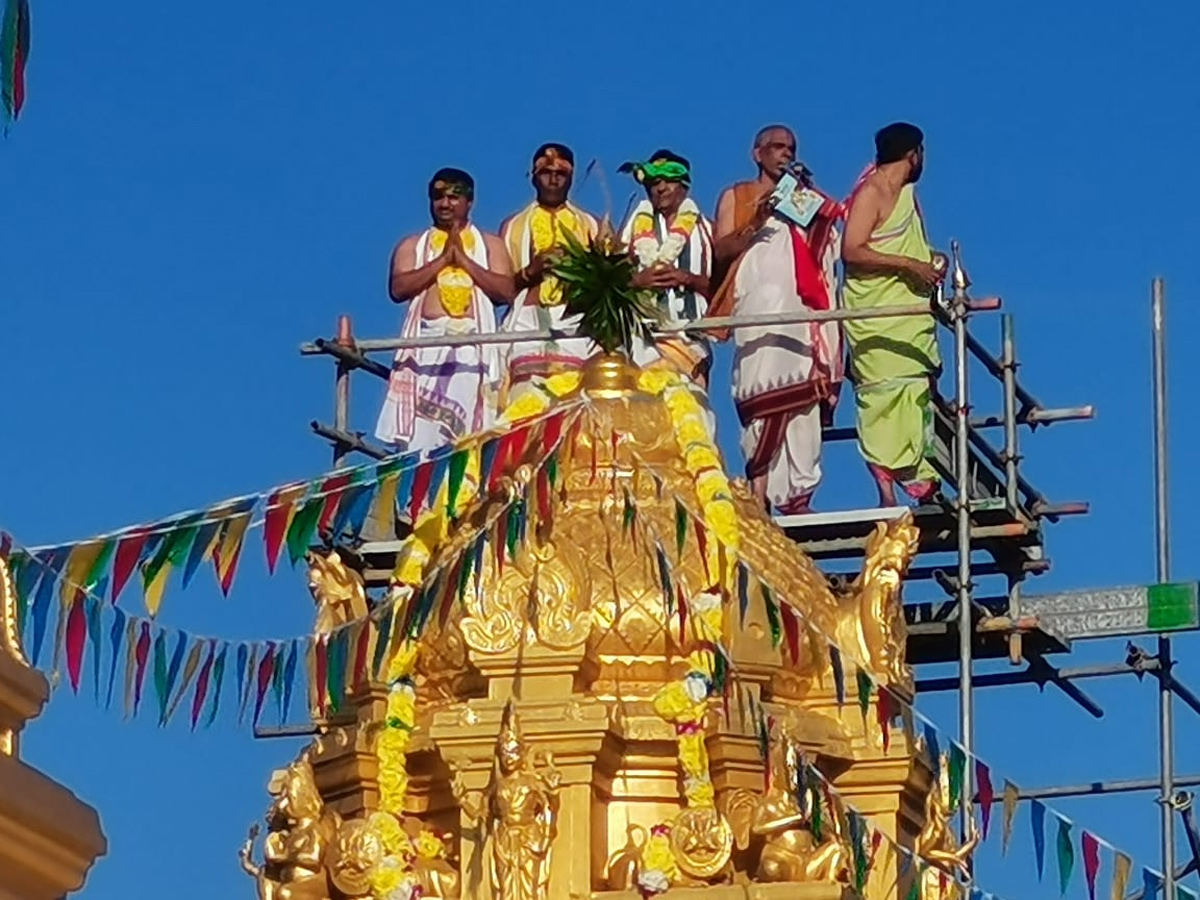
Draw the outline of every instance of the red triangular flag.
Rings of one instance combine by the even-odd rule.
[[[565,414],[559,413],[551,416],[546,420],[543,432],[542,446],[544,452],[550,452],[556,445],[561,435],[565,418]]]
[[[316,642],[314,650],[314,673],[318,712],[323,715],[327,706],[328,643],[329,635],[321,635]]]
[[[266,692],[271,683],[275,665],[276,645],[272,642],[267,642],[267,651],[260,662],[258,667],[253,724],[257,725],[259,720]]]
[[[351,482],[351,477],[348,473],[330,476],[320,487],[320,493],[325,495],[324,502],[318,523],[317,533],[327,532],[331,529],[346,487]]]
[[[85,645],[87,637],[87,624],[83,592],[76,592],[68,617],[65,633],[65,649],[69,678],[73,691],[78,692]]]
[[[269,496],[266,506],[264,522],[264,537],[269,572],[273,574],[294,510],[295,504],[303,494],[306,488],[305,484],[297,484],[278,489]]]
[[[799,628],[800,624],[796,613],[788,603],[780,603],[780,609],[782,614],[781,619],[790,658],[793,664],[798,663],[800,654],[799,647]]]
[[[369,619],[360,623],[359,630],[356,641],[352,678],[354,690],[361,690],[365,683],[370,638]]]
[[[510,450],[510,460],[513,471],[520,465],[527,450],[531,434],[531,429],[528,424],[515,430],[511,433],[512,439]]]
[[[140,703],[149,654],[151,646],[150,628],[148,622],[141,621],[141,632],[135,648],[135,659],[136,665],[134,687],[134,703],[133,710],[135,716],[137,713]]]
[[[877,699],[877,719],[881,732],[883,749],[886,754],[890,747],[890,726],[892,715],[892,700],[890,692],[886,687],[880,686]]]
[[[989,832],[991,811],[995,796],[993,787],[990,777],[990,770],[983,761],[976,759],[975,764],[976,781],[981,813],[982,837],[986,841]]]
[[[141,527],[121,538],[117,546],[113,565],[111,599],[115,603],[138,564],[143,549],[149,537],[149,528]]]
[[[210,640],[209,653],[197,677],[191,711],[191,729],[195,729],[206,698],[212,669],[214,663],[216,647],[216,640]]]
[[[1084,829],[1081,833],[1081,845],[1085,876],[1089,894],[1089,900],[1096,900],[1096,880],[1100,865],[1099,842],[1092,834]]]
[[[423,462],[415,468],[413,490],[410,502],[410,517],[415,528],[415,526],[430,486],[434,468],[434,462]]]

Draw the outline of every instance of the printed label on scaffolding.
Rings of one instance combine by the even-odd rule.
[[[1068,639],[1092,639],[1200,629],[1200,591],[1196,582],[1183,582],[1108,589],[1081,590],[1048,595],[1024,595],[1021,601],[1023,612],[1037,616],[1046,625]]]

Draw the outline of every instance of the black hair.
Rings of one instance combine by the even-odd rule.
[[[575,159],[573,152],[570,148],[563,144],[555,142],[543,143],[533,154],[532,164],[536,165],[537,161],[548,151],[553,150],[560,157],[570,164],[574,165]]]
[[[923,146],[924,136],[920,128],[909,123],[899,122],[888,125],[875,134],[876,164],[882,165],[899,161],[909,153]]]
[[[462,188],[468,200],[474,198],[475,182],[471,175],[463,170],[450,167],[444,167],[436,172],[429,182],[428,191],[431,200],[435,198],[435,187],[440,182],[448,186],[457,186]]]

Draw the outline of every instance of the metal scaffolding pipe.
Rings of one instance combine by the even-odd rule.
[[[854,310],[841,308],[821,311],[809,311],[793,313],[701,318],[686,322],[664,323],[652,329],[657,334],[663,334],[811,323],[933,315],[932,304]],[[480,334],[454,335],[408,338],[365,339],[356,342],[357,349],[362,353],[411,348],[506,344],[529,341],[560,340],[576,336],[576,330],[572,329],[518,330]],[[305,355],[333,353],[329,341],[315,341],[301,346],[301,353]],[[992,298],[969,302],[970,311],[990,311],[1000,308],[1000,299]]]
[[[1168,497],[1166,381],[1164,303],[1164,281],[1156,277],[1152,283],[1152,331],[1155,489],[1156,577],[1159,584],[1170,582],[1170,531]],[[1158,659],[1161,673],[1159,696],[1160,794],[1162,825],[1162,865],[1164,876],[1164,900],[1175,900],[1175,840],[1173,806],[1174,732],[1173,715],[1171,641],[1168,636],[1159,636],[1158,641]]]
[[[973,650],[971,562],[971,499],[969,486],[970,444],[967,344],[967,318],[971,310],[967,292],[970,282],[962,263],[959,243],[952,240],[953,326],[955,345],[955,395],[956,399],[955,466],[958,548],[958,582],[960,714],[960,743],[969,759],[974,756],[972,660]],[[966,798],[974,797],[973,768],[968,765],[964,773],[963,798],[961,813],[962,831],[965,840],[974,827],[972,805]]]
[[[1082,784],[1027,789],[1019,788],[1018,799],[1031,799],[1059,798],[1145,791],[1158,789],[1161,781],[1157,778],[1147,778],[1091,782]],[[1180,777],[1176,782],[1177,786],[1200,786],[1200,775]]]

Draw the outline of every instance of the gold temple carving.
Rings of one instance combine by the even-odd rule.
[[[765,515],[741,480],[728,480],[740,562],[800,624],[794,649],[781,639],[756,591],[748,606],[719,584],[717,550],[675,540],[679,507],[703,509],[703,498],[676,433],[675,413],[633,368],[609,357],[590,362],[570,400],[578,413],[559,450],[550,506],[503,561],[491,547],[458,600],[427,620],[405,665],[350,698],[352,710],[272,783],[263,860],[242,853],[262,900],[354,897],[409,900],[404,890],[451,900],[570,900],[659,894],[666,900],[698,888],[714,900],[894,898],[899,878],[894,854],[875,865],[860,892],[855,887],[845,808],[851,805],[891,840],[959,866],[971,850],[947,844],[945,802],[928,801],[933,764],[897,721],[886,748],[875,713],[839,698],[827,643],[832,638],[842,650],[842,678],[852,687],[859,670],[900,697],[911,693],[900,592],[918,535],[910,516],[877,527],[862,574],[842,592]],[[309,556],[310,586],[318,606],[318,634],[365,617],[371,608],[357,572],[336,552]],[[473,490],[428,556],[431,567],[455,558],[513,496],[538,478],[532,458],[500,483]],[[380,816],[381,799],[395,795],[397,773],[387,772],[375,750],[398,690],[412,697],[412,724],[405,740],[402,814]],[[706,693],[691,670],[716,661],[702,629],[719,633],[729,685]],[[664,546],[676,592],[665,597],[659,550]]]

